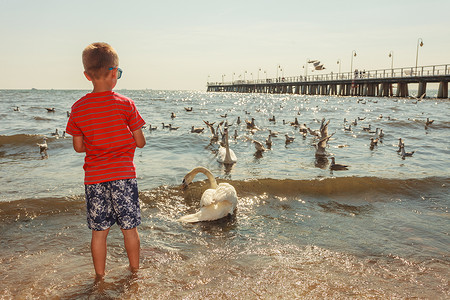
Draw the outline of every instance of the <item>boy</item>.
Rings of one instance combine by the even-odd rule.
[[[85,173],[85,191],[88,227],[92,230],[91,250],[95,271],[98,278],[105,276],[106,252],[106,240],[110,227],[117,222],[123,234],[131,271],[135,272],[139,267],[140,243],[137,227],[141,221],[135,166],[133,160],[136,147],[142,148],[147,143],[141,128],[145,123],[132,100],[112,91],[122,73],[116,51],[108,43],[93,43],[85,48],[82,55],[85,76],[93,85],[93,91],[89,93],[74,103],[66,128],[66,132],[73,136],[73,147],[77,153],[86,152],[84,167]]]

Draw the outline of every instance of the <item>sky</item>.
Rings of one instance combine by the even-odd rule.
[[[215,82],[268,77],[304,75],[304,66],[308,59],[321,61],[327,69],[313,74],[338,73],[340,60],[341,72],[349,72],[353,52],[353,69],[368,70],[389,69],[393,60],[394,68],[415,66],[419,38],[423,39],[424,47],[419,47],[418,66],[450,64],[450,1],[446,0],[380,0],[376,1],[330,0],[303,1],[299,0],[240,0],[216,1],[212,0],[154,1],[79,0],[75,1],[45,0],[0,0],[0,89],[91,89],[91,84],[84,78],[81,57],[82,50],[92,42],[107,42],[116,49],[124,73],[116,88],[121,89],[188,90],[205,91],[207,81]]]

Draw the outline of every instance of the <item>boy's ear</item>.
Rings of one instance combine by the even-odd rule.
[[[92,78],[88,75],[86,71],[84,71],[84,74],[88,81],[92,81]]]

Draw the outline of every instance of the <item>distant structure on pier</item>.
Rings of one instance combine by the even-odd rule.
[[[333,73],[322,75],[316,75],[289,77],[281,77],[268,79],[250,80],[240,80],[229,82],[207,82],[207,92],[265,93],[282,94],[323,95],[357,96],[404,97],[409,97],[408,84],[418,84],[418,90],[417,97],[426,94],[427,83],[439,83],[438,98],[448,98],[448,84],[450,80],[450,65],[439,65],[378,70],[347,73]]]

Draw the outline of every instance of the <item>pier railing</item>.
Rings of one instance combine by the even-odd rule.
[[[312,82],[325,81],[341,81],[359,79],[379,79],[400,78],[425,77],[446,76],[450,75],[450,64],[445,64],[443,65],[437,65],[414,67],[409,67],[374,70],[359,70],[354,72],[334,73],[332,72],[328,74],[315,74],[304,76],[294,76],[273,78],[269,78],[253,80],[235,80],[228,82],[208,82],[207,86],[228,86],[232,85],[261,84],[286,83]]]

